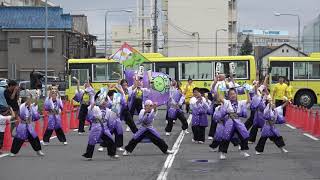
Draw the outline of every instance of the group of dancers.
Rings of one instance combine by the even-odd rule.
[[[215,77],[211,87],[210,93],[203,93],[202,89],[194,86],[189,78],[187,85],[182,88],[179,82],[172,80],[169,91],[169,97],[167,104],[165,135],[170,136],[176,120],[180,119],[183,133],[189,134],[189,126],[186,116],[191,114],[191,128],[193,135],[192,142],[198,144],[204,144],[206,137],[206,129],[209,125],[209,117],[211,117],[211,122],[208,139],[213,141],[209,146],[211,151],[220,153],[219,159],[225,159],[228,151],[230,142],[235,146],[237,146],[244,157],[250,157],[248,143],[254,143],[259,129],[261,129],[261,136],[255,148],[257,156],[262,154],[268,138],[283,152],[287,153],[283,139],[275,125],[284,123],[283,109],[289,103],[286,100],[281,106],[276,107],[269,93],[267,81],[268,75],[263,82],[254,81],[252,85],[245,88],[234,82],[232,78],[226,78],[221,74]],[[160,149],[162,153],[167,154],[173,153],[158,132],[152,125],[157,113],[158,102],[153,102],[145,96],[151,90],[144,87],[143,82],[140,77],[134,77],[134,83],[130,88],[126,79],[119,80],[117,84],[102,88],[97,93],[88,81],[81,90],[79,80],[74,100],[80,103],[80,107],[78,116],[79,122],[78,134],[85,133],[85,121],[89,121],[90,125],[87,146],[83,157],[88,160],[92,160],[96,144],[100,145],[99,151],[103,151],[106,147],[108,156],[115,159],[119,158],[118,152],[122,152],[123,156],[129,156],[141,140],[148,139]],[[25,102],[20,105],[20,121],[16,129],[16,134],[13,141],[10,156],[15,156],[19,151],[23,143],[28,140],[34,150],[40,156],[44,156],[39,138],[32,124],[41,118],[38,112],[37,98],[33,98],[30,93]],[[45,110],[49,112],[48,125],[41,145],[47,146],[54,130],[59,140],[64,146],[68,144],[64,133],[61,127],[61,115],[63,104],[58,91],[51,90],[44,104]],[[122,121],[124,121],[132,133],[132,139],[124,147]],[[246,100],[239,100],[238,94],[242,94],[245,89],[247,96]],[[249,117],[244,124],[241,119],[247,118],[249,108],[250,110]],[[182,108],[185,103],[187,107],[187,114]],[[135,115],[139,115],[137,121],[132,120]],[[10,119],[15,115],[11,113]]]

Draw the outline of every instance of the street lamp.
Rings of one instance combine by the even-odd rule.
[[[218,53],[218,32],[221,31],[227,32],[227,29],[217,29],[215,33],[215,40],[216,38],[215,45],[215,54],[217,57]]]
[[[297,17],[298,21],[298,51],[302,50],[301,49],[300,44],[301,37],[300,39],[300,16],[297,14],[286,14],[288,13],[285,14],[277,12],[275,12],[274,15],[277,16],[292,16]],[[298,54],[300,54],[299,51]]]
[[[125,9],[121,10],[107,10],[105,13],[105,57],[106,59],[108,55],[107,52],[107,41],[108,43],[107,35],[108,37],[107,32],[107,18],[109,13],[120,12],[124,12],[131,13],[134,11],[129,9],[128,9]]]
[[[48,1],[46,0],[45,3],[45,85],[44,94],[45,92],[44,96],[47,97],[47,88],[48,78],[47,79],[48,72],[47,74],[48,70]]]

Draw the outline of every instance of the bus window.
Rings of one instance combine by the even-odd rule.
[[[199,62],[198,65],[198,70],[199,74],[198,75],[198,79],[205,80],[210,80],[214,79],[212,77],[213,73],[212,68],[213,70],[212,65],[212,63],[210,62]]]
[[[84,84],[89,78],[89,70],[87,69],[72,69],[71,72],[71,77],[75,77],[80,81],[80,85]],[[76,82],[74,81],[70,81],[72,82],[72,86],[75,86],[76,84]]]
[[[107,64],[94,64],[93,67],[93,81],[96,82],[103,82],[107,81]]]
[[[116,81],[122,78],[122,69],[121,64],[117,63],[110,63],[112,64],[108,64],[108,80],[115,81]]]
[[[289,79],[291,78],[289,78],[290,76],[290,67],[272,67],[271,73],[272,75],[272,82],[275,83],[279,80],[279,77],[283,77]]]
[[[249,78],[248,73],[248,62],[246,61],[233,61],[233,64],[234,62],[236,69],[235,67],[236,72],[234,73],[236,73],[235,78],[238,79],[247,79]],[[219,62],[222,64],[221,71],[220,73],[225,74],[228,76],[230,75],[230,73],[229,66],[230,62]]]
[[[309,79],[318,79],[316,80],[320,79],[320,62],[310,62],[309,65],[309,72],[308,70],[309,74]]]
[[[305,62],[294,62],[294,79],[308,79],[308,75],[307,71],[308,71],[307,67],[307,63]]]
[[[119,79],[119,73],[122,77],[122,74],[121,65],[117,63],[111,63],[107,64],[93,64],[93,81],[96,82],[100,82],[115,81]]]
[[[189,78],[194,79],[198,79],[198,72],[197,63],[195,62],[182,62],[181,65],[181,80],[187,80]]]

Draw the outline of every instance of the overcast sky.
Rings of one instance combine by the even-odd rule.
[[[296,18],[287,16],[275,17],[272,12],[277,12],[299,14],[301,18],[301,31],[304,25],[317,17],[320,13],[320,0],[238,0],[238,10],[239,26],[242,28],[256,28],[280,30],[285,30],[289,31],[289,34],[295,36],[297,33],[297,22]],[[84,14],[88,16],[90,34],[103,34],[104,30],[104,11],[100,11],[96,9],[131,9],[136,10],[136,0],[49,0],[64,8],[66,12],[70,12],[73,14]],[[129,20],[129,14],[118,13],[114,13],[108,17],[110,24],[128,24]],[[135,16],[135,12],[131,16],[132,20]],[[78,11],[86,9],[88,11]],[[147,10],[150,7],[146,7]]]

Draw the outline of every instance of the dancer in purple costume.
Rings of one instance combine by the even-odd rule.
[[[284,148],[285,144],[283,138],[280,134],[279,130],[276,128],[275,124],[283,124],[285,123],[285,119],[283,115],[283,108],[287,105],[287,101],[282,105],[276,108],[274,104],[272,102],[272,98],[268,99],[268,104],[264,110],[263,115],[266,122],[265,123],[262,129],[261,136],[255,148],[257,156],[258,155],[260,155],[264,150],[265,144],[268,138],[284,153],[285,153],[289,152]]]
[[[229,100],[223,100],[222,109],[215,114],[215,118],[222,122],[220,125],[219,130],[217,130],[216,135],[217,145],[219,145],[220,159],[226,159],[226,154],[228,150],[229,144],[233,137],[237,135],[240,140],[241,154],[246,157],[251,156],[245,151],[249,150],[248,143],[249,132],[247,130],[244,124],[241,122],[240,117],[247,118],[247,107],[250,102],[250,98],[247,92],[248,99],[239,101],[237,99],[237,93],[235,89],[231,88],[228,93]],[[214,146],[210,148],[215,148]],[[217,141],[220,140],[221,142]]]
[[[42,146],[43,144],[44,146],[48,145],[50,138],[53,132],[54,131],[55,131],[58,139],[61,142],[65,145],[69,144],[67,143],[65,135],[62,129],[61,122],[61,112],[63,109],[63,104],[61,99],[57,91],[51,90],[49,94],[49,97],[46,98],[44,106],[45,106],[45,110],[49,112],[48,123],[47,129],[46,130],[44,134]]]
[[[80,88],[80,82],[81,81],[77,80],[77,90],[74,98],[72,99],[81,104],[80,107],[78,118],[79,120],[79,124],[78,133],[81,134],[85,132],[84,127],[86,119],[88,112],[88,106],[94,104],[94,98],[95,94],[94,90],[88,81],[86,84],[85,82],[84,87],[86,89],[82,90]]]
[[[205,129],[208,125],[208,120],[207,115],[210,110],[211,102],[207,99],[201,96],[200,89],[196,87],[196,88],[193,89],[193,96],[195,96],[190,99],[190,108],[192,111],[192,131],[194,136],[192,140],[195,143],[203,144],[205,141]]]
[[[26,102],[20,105],[20,122],[17,127],[16,130],[16,134],[13,140],[10,156],[15,156],[19,151],[21,147],[26,140],[28,140],[32,147],[34,151],[36,151],[38,156],[44,156],[44,154],[41,150],[41,146],[39,138],[33,127],[32,123],[39,120],[40,119],[40,115],[38,112],[37,98],[34,103],[32,103],[31,94],[28,94],[28,97],[26,97]]]
[[[147,100],[145,103],[145,108],[140,111],[138,123],[136,124],[141,124],[141,126],[138,131],[138,132],[134,134],[132,139],[129,142],[127,146],[125,146],[125,151],[123,154],[124,156],[128,156],[129,154],[133,152],[134,149],[139,142],[146,137],[150,139],[152,143],[156,145],[164,154],[172,154],[173,152],[172,150],[168,150],[168,146],[165,142],[160,136],[158,132],[152,125],[153,122],[157,112],[157,104],[152,102],[151,100]]]
[[[104,102],[103,104],[102,102],[101,107],[96,106],[92,106],[92,105],[88,107],[88,119],[91,123],[91,129],[89,134],[88,143],[86,151],[87,152],[81,156],[85,157],[87,160],[91,160],[93,155],[94,149],[96,144],[102,141],[103,141],[108,150],[108,155],[112,158],[117,158],[120,156],[116,155],[116,146],[112,138],[112,136],[105,122],[108,121],[109,115],[110,117],[111,110],[107,109],[106,108],[104,113],[103,113],[100,108],[106,107],[105,106]]]
[[[181,121],[182,125],[182,129],[186,134],[190,133],[186,130],[188,129],[188,125],[187,120],[182,109],[182,106],[185,100],[185,96],[183,95],[182,91],[179,86],[178,82],[174,81],[173,80],[170,89],[170,97],[167,104],[167,125],[165,129],[167,137],[168,135],[169,137],[173,127],[173,125],[175,120],[178,119]]]

